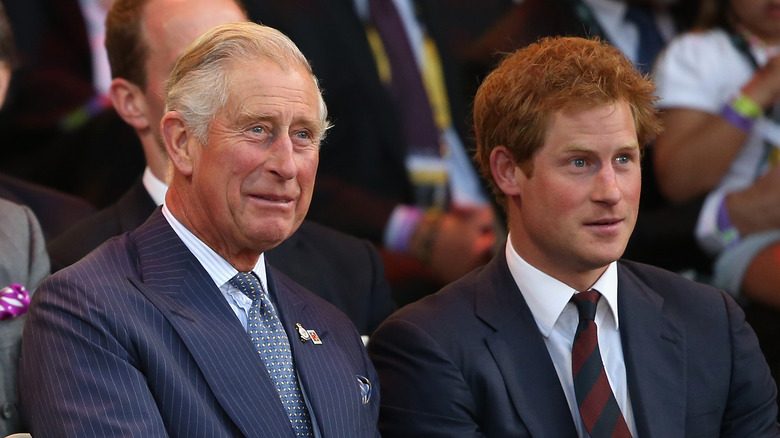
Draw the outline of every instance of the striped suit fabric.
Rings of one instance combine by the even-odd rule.
[[[22,364],[26,371],[20,374],[21,414],[34,436],[245,437],[293,437],[289,420],[251,340],[204,269],[182,243],[158,210],[136,231],[114,238],[78,263],[53,275],[39,288],[31,308],[23,341]],[[290,340],[296,369],[322,437],[375,437],[378,408],[378,379],[353,325],[342,313],[268,265],[269,291],[276,300],[280,317]],[[356,376],[366,376],[375,387],[369,404],[363,404]],[[300,342],[295,323],[318,332],[322,345]]]

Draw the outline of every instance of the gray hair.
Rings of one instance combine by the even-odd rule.
[[[272,61],[285,70],[301,69],[310,75],[318,91],[321,132],[318,140],[322,141],[330,124],[327,118],[327,109],[317,80],[306,58],[289,38],[276,29],[250,22],[223,24],[212,29],[196,40],[178,60],[166,84],[166,111],[178,111],[201,143],[206,144],[208,140],[207,135],[210,124],[219,111],[225,107],[229,98],[228,87],[230,68],[234,62],[262,59]]]

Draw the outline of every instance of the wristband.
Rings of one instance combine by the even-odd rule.
[[[748,118],[755,119],[759,117],[763,114],[763,110],[751,97],[741,94],[731,102],[731,106],[736,112],[744,117]]]
[[[735,127],[743,131],[748,132],[751,130],[755,122],[755,119],[746,117],[735,110],[731,104],[726,104],[721,108],[720,116],[730,124]]]
[[[741,130],[747,132],[751,130],[755,122],[762,114],[762,109],[753,99],[741,93],[729,103],[724,105],[719,115],[732,125]]]

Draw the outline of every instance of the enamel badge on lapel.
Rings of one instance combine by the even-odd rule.
[[[301,323],[296,323],[297,330],[299,334],[302,343],[304,343],[310,340],[316,345],[321,345],[322,341],[314,330],[307,330],[303,327],[302,327]]]

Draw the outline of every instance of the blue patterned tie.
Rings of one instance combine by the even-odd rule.
[[[283,405],[288,415],[294,431],[298,437],[313,437],[312,428],[308,410],[304,402],[298,384],[288,339],[274,307],[256,275],[252,272],[239,272],[229,282],[250,298],[252,303],[248,316],[248,332],[265,365],[271,379],[276,387]]]

